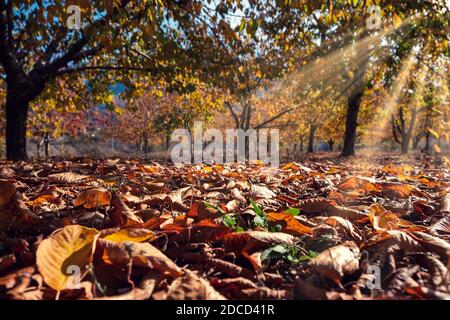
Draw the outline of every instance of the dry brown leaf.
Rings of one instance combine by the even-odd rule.
[[[195,202],[197,203],[193,203],[187,215],[188,216],[193,218],[197,218],[198,220],[211,219],[215,219],[220,217],[224,215],[224,212],[221,211],[205,202]]]
[[[409,197],[414,189],[415,188],[411,185],[407,184],[384,184],[383,187],[383,192],[390,192],[396,196],[403,198]]]
[[[441,204],[441,212],[445,214],[450,214],[450,193],[447,193],[446,195],[442,197]]]
[[[81,181],[82,180],[87,178],[88,176],[83,175],[73,172],[64,172],[62,173],[52,174],[48,176],[48,181],[54,183],[69,184]]]
[[[253,198],[258,199],[260,198],[265,199],[270,199],[276,197],[276,194],[267,187],[266,186],[256,185],[252,185],[251,188],[250,193]]]
[[[312,199],[307,199],[300,202],[299,205],[299,209],[303,212],[308,214],[313,213],[322,213],[327,211],[327,210],[331,205],[332,201],[329,200],[324,198],[310,198]]]
[[[124,266],[128,265],[131,259],[134,266],[146,267],[160,271],[162,273],[166,273],[174,277],[180,276],[183,272],[174,262],[155,247],[148,243],[140,243],[128,241],[119,242],[101,239],[99,241],[103,249],[102,257],[105,263],[113,265],[119,265]]]
[[[331,216],[326,219],[324,223],[334,227],[339,230],[342,230],[345,234],[347,236],[351,238],[357,242],[361,242],[363,239],[361,234],[357,228],[348,220],[344,218],[335,216]]]
[[[111,218],[113,222],[114,226],[124,227],[133,226],[140,226],[144,223],[142,219],[135,214],[125,203],[120,196],[118,192],[114,191],[113,193],[111,202],[112,208]]]
[[[225,300],[227,299],[214,289],[209,282],[193,273],[189,271],[189,273],[185,275],[174,280],[170,286],[166,298],[168,300]]]
[[[329,215],[338,216],[347,219],[351,221],[360,220],[368,217],[365,213],[355,209],[334,205],[336,206],[330,206],[327,208],[327,212]]]
[[[347,242],[327,249],[311,260],[309,264],[314,270],[340,284],[340,281],[344,275],[348,275],[353,273],[359,269],[359,254],[360,252],[358,246],[353,242]]]

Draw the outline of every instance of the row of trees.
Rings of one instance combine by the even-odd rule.
[[[358,0],[311,1],[307,0],[224,0],[66,1],[60,0],[32,1],[0,0],[0,57],[2,81],[7,159],[26,159],[27,124],[30,133],[29,113],[40,125],[39,115],[63,114],[62,119],[83,116],[86,109],[101,104],[116,112],[109,128],[111,136],[137,137],[145,146],[150,134],[162,134],[164,140],[175,127],[189,127],[195,119],[212,119],[217,110],[226,110],[234,127],[244,129],[277,126],[287,128],[291,139],[302,140],[306,132],[310,143],[318,133],[333,141],[343,139],[343,156],[354,155],[357,138],[380,130],[382,126],[373,126],[374,120],[392,127],[392,136],[402,144],[402,151],[407,150],[410,141],[429,135],[442,136],[448,128],[448,51],[449,9],[444,1],[411,0],[406,2]],[[72,3],[80,7],[81,29],[68,29],[66,8]],[[381,28],[372,28],[370,12],[373,5],[380,6]],[[126,88],[119,93],[113,93],[110,86],[119,83]],[[116,108],[116,98],[125,102],[128,108]],[[70,130],[56,120],[47,123]]]

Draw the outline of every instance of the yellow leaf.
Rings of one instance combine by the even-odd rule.
[[[55,290],[60,291],[67,288],[71,284],[71,280],[76,281],[81,280],[82,275],[86,272],[87,266],[91,262],[96,240],[99,234],[97,230],[77,225],[69,225],[58,231],[40,243],[36,253],[36,260],[39,271],[42,275],[46,284]]]
[[[434,144],[433,148],[436,153],[440,153],[442,152],[441,148],[438,144]]]
[[[207,173],[211,173],[213,170],[214,169],[210,166],[206,166],[202,168],[202,172]]]
[[[373,204],[370,208],[369,216],[369,220],[370,220],[375,230],[382,232],[389,230],[393,230],[403,228],[407,228],[415,226],[407,221],[401,219],[396,215],[390,211],[386,211],[383,207],[378,204]]]
[[[128,229],[123,229],[116,232],[108,235],[104,237],[104,239],[112,241],[121,242],[123,241],[142,242],[152,239],[155,237],[155,233],[147,229],[141,228],[130,228]]]
[[[428,128],[429,133],[434,137],[437,139],[439,139],[440,136],[439,133],[438,133],[430,128]]]
[[[397,29],[402,23],[402,19],[395,13],[393,14],[393,18],[394,28]]]

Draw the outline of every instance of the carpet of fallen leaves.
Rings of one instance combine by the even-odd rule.
[[[406,162],[396,156],[371,161],[319,159],[288,163],[276,169],[259,164],[189,165],[162,165],[150,161],[81,159],[69,161],[0,163],[0,298],[9,299],[450,299],[449,269],[450,235],[450,173],[447,166],[437,164],[432,160]]]

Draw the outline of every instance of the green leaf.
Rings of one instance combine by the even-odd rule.
[[[264,212],[263,211],[256,203],[252,198],[250,198],[250,202],[253,208],[253,209],[257,215],[264,215]]]
[[[242,19],[239,30],[239,32],[241,32],[245,29],[246,25],[246,23],[244,19]]]
[[[302,255],[299,259],[300,262],[307,261],[308,261],[314,258],[319,255],[319,253],[315,251],[311,250],[309,250],[307,255]]]
[[[296,208],[289,208],[285,210],[285,212],[294,216],[296,216],[300,214],[300,209]]]

